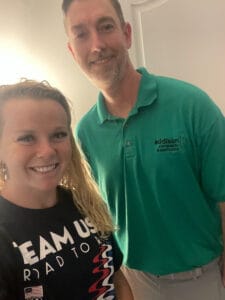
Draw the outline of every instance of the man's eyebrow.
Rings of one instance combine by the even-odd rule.
[[[72,31],[76,31],[81,29],[85,27],[85,25],[81,23],[82,24],[73,25],[71,28]]]
[[[111,23],[115,24],[115,20],[112,17],[108,16],[102,16],[104,17],[100,17],[99,20],[98,18],[96,24],[97,26],[100,25],[105,22],[113,22]],[[80,24],[75,24],[71,26],[71,31],[73,31],[73,32],[81,30],[85,28],[86,26],[86,24],[84,23],[78,23]]]
[[[102,17],[97,20],[97,24],[100,24],[105,22],[109,22],[109,21],[113,23],[115,23],[115,21],[112,17],[108,16],[103,16],[105,17]]]

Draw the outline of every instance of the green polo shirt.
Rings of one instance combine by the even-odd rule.
[[[159,275],[178,272],[188,270],[207,263],[222,253],[221,224],[218,202],[225,200],[225,119],[218,108],[203,91],[187,83],[169,78],[151,75],[142,67],[139,71],[142,75],[137,100],[127,119],[118,118],[111,115],[107,112],[102,94],[99,95],[98,103],[82,118],[77,127],[76,135],[90,164],[102,194],[108,204],[115,222],[119,227],[116,237],[124,255],[124,263],[129,267]]]

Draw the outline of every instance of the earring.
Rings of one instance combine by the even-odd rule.
[[[8,178],[8,173],[7,168],[4,162],[2,161],[0,161],[0,179],[4,181],[6,181]]]

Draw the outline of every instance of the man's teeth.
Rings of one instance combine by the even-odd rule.
[[[46,173],[51,171],[55,169],[56,168],[56,164],[49,166],[38,167],[32,168],[36,171],[42,173]]]
[[[96,61],[96,64],[99,64],[107,62],[109,60],[106,58],[102,59],[100,59]]]
[[[103,58],[100,58],[92,62],[94,64],[102,64],[109,61],[111,58],[112,57],[107,57]]]

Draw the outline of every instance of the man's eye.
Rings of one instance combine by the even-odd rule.
[[[34,136],[30,135],[26,135],[18,137],[17,141],[25,144],[29,144],[33,142],[34,142]]]
[[[84,37],[88,34],[85,32],[79,32],[75,34],[75,38],[78,39],[86,38]]]
[[[109,32],[113,30],[114,29],[114,25],[111,23],[105,23],[107,24],[103,24],[100,28],[100,31],[105,32]]]

